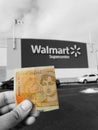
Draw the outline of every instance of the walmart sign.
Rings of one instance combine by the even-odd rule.
[[[41,66],[53,65],[57,68],[86,68],[88,67],[87,50],[86,45],[85,43],[75,42],[68,41],[52,40],[33,39],[21,39],[21,47],[22,63],[22,67]]]

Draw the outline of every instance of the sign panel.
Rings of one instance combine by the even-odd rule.
[[[87,53],[86,43],[75,42],[69,41],[52,40],[36,39],[21,39],[21,51],[22,67],[28,67],[43,66],[47,66],[54,65],[56,69],[57,68],[88,68],[88,64]]]

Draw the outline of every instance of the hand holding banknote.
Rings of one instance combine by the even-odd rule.
[[[9,130],[11,128],[18,127],[16,128],[25,126],[24,123],[27,125],[30,125],[34,123],[35,121],[35,117],[36,117],[40,114],[34,109],[34,105],[28,100],[25,100],[18,105],[17,106],[16,108],[15,102],[14,95],[13,91],[6,91],[8,92],[4,92],[0,93],[0,130]],[[23,123],[22,121],[25,119],[25,120]],[[32,109],[32,113],[31,111]]]

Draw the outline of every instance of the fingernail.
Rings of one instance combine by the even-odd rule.
[[[32,103],[30,101],[26,100],[24,101],[23,102],[21,106],[21,108],[25,111],[31,110],[32,108]]]

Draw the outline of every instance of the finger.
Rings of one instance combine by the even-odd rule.
[[[6,106],[4,106],[4,107],[0,109],[0,114],[4,114],[9,112],[13,109],[14,109],[16,105],[14,104],[10,104]]]
[[[6,105],[10,104],[15,103],[14,95],[13,91],[6,91],[8,92],[4,92],[0,93],[0,108]]]
[[[34,109],[30,112],[30,116],[38,117],[40,113],[38,110],[36,110],[35,106]]]
[[[33,105],[30,101],[26,100],[24,101],[17,106],[14,110],[0,117],[0,124],[2,124],[2,126],[0,128],[2,127],[3,129],[1,130],[5,129],[9,129],[12,128],[17,125],[26,118],[29,114],[33,106]],[[5,124],[6,121],[6,126]]]
[[[24,123],[27,125],[31,125],[36,121],[35,117],[31,116],[27,118]]]

